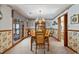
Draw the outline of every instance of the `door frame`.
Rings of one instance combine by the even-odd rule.
[[[61,22],[60,18],[63,16],[64,16],[64,46],[68,46],[68,30],[67,32],[68,28],[67,26],[68,22],[68,13],[67,13],[63,15],[59,17],[58,18],[58,39],[60,42],[61,36],[60,37],[61,33],[61,29],[60,31]]]
[[[22,24],[22,37],[24,37],[24,24]]]

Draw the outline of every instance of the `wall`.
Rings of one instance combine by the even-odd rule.
[[[52,28],[52,20],[46,20],[46,28]]]
[[[28,19],[25,17],[21,15],[21,14],[14,10],[13,13],[13,21],[15,21],[14,24],[17,22],[14,20],[19,20],[19,22],[18,22],[20,25],[20,39],[22,39],[22,29],[22,25],[24,25],[24,35],[23,36],[26,37],[28,36],[28,32],[27,34],[28,30]],[[15,27],[13,32],[15,33]],[[14,27],[14,26],[13,25],[13,27]]]
[[[2,30],[11,29],[12,31],[12,19],[11,15],[12,17],[11,12],[12,9],[9,7],[5,5],[4,5],[0,7],[1,13],[2,11],[3,17],[1,21],[0,19],[0,30]]]
[[[25,19],[24,24],[24,37],[28,37],[28,19]]]
[[[35,28],[35,20],[29,19],[28,22],[28,27],[31,28]]]
[[[2,13],[3,17],[1,21],[0,19],[0,53],[2,53],[12,46],[12,14],[11,13],[12,9],[9,7],[5,5],[1,5],[0,9]]]
[[[53,29],[53,37],[58,40],[58,29]]]
[[[79,24],[79,23],[77,24],[71,24],[71,16],[73,16],[75,14],[79,14],[79,5],[73,5],[70,9],[69,7],[68,14],[68,21],[69,19],[68,24],[68,29],[79,30],[79,26],[78,28]]]
[[[68,14],[68,44],[69,48],[71,48],[78,53],[79,53],[79,23],[75,24],[71,24],[71,16],[73,16],[75,14],[79,14],[79,5],[73,5],[70,9],[69,7]]]
[[[2,53],[8,49],[12,46],[12,30],[6,30],[4,31],[0,31],[0,53]]]
[[[53,29],[58,29],[58,24],[57,25],[52,25],[53,27]],[[59,17],[55,18],[56,19],[52,20],[52,24],[54,20],[55,21],[58,23],[58,18]]]
[[[65,14],[66,13],[68,13],[68,47],[72,49],[78,53],[79,53],[79,23],[75,24],[71,24],[71,16],[75,14],[79,14],[79,5],[77,3],[76,5],[72,5],[71,7],[62,13],[54,19],[53,20],[53,21],[57,21],[59,19],[57,18]],[[58,25],[54,25],[56,26],[53,26],[54,33],[53,36],[57,38],[56,36],[57,36],[56,32],[57,34]],[[54,34],[55,34],[55,35],[54,36]]]
[[[53,19],[52,22],[55,21],[56,21],[57,24],[55,25],[53,25],[53,36],[58,40],[59,40],[58,37],[58,33],[59,35],[58,30],[58,18],[67,13],[68,11],[68,9],[66,10]],[[55,35],[54,36],[54,34],[55,34]]]

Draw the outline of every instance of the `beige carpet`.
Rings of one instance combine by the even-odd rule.
[[[76,52],[74,52],[68,48],[63,46],[63,43],[60,42],[51,37],[50,38],[50,48],[49,53],[46,49],[46,54],[74,54]],[[35,52],[36,51],[31,52],[33,51],[30,51],[30,43],[31,37],[29,37],[25,39],[14,47],[5,53],[6,54],[34,54]],[[43,49],[39,49],[38,52],[38,54],[44,54],[44,50]],[[34,48],[33,50],[35,50]]]

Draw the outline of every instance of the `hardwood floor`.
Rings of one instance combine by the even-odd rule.
[[[60,42],[51,37],[50,38],[50,48],[48,53],[46,50],[46,54],[75,54],[75,52],[74,52],[68,48],[63,46],[63,43]],[[34,54],[36,52],[32,51],[34,52],[30,51],[30,43],[31,37],[29,37],[25,39],[14,47],[10,50],[4,53],[7,54]],[[38,52],[38,54],[43,54],[43,50],[41,49],[39,49]]]

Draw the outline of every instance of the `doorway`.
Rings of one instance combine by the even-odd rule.
[[[22,24],[22,37],[24,37],[24,24]]]
[[[13,44],[15,44],[20,38],[20,22],[15,19],[14,18],[12,26],[13,30],[13,34],[12,32],[13,36]]]
[[[67,40],[68,37],[67,36],[67,27],[68,21],[67,23],[68,18],[67,20],[67,14],[64,14],[64,15],[58,18],[58,37],[60,42],[65,46],[67,46],[68,42],[68,38]]]

